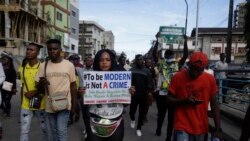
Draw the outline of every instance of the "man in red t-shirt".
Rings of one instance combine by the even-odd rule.
[[[175,75],[173,77],[170,84],[169,89],[169,94],[167,97],[167,101],[175,105],[176,107],[175,115],[174,120],[174,126],[175,134],[174,136],[176,141],[202,141],[206,140],[208,131],[208,118],[207,111],[209,101],[210,101],[216,129],[214,136],[220,138],[221,138],[220,131],[221,130],[219,113],[218,104],[216,98],[217,86],[214,77],[209,74],[204,73],[204,69],[208,64],[208,58],[204,53],[200,52],[195,52],[191,57],[188,65],[188,69],[184,69],[179,72]]]

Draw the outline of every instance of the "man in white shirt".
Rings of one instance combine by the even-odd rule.
[[[223,87],[226,87],[227,85],[227,80],[223,80],[227,78],[226,73],[227,72],[220,72],[216,74],[216,78],[220,80],[218,81],[222,80],[222,94],[225,95],[227,94],[227,89]],[[220,55],[220,59],[217,63],[216,61],[215,68],[216,69],[221,70],[221,69],[225,70],[223,69],[228,69],[228,65],[225,61],[225,53],[221,53]],[[226,98],[227,97],[223,96],[223,101],[221,102],[228,104],[228,102],[226,102]]]

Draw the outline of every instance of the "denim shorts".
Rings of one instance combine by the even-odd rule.
[[[184,131],[176,130],[174,132],[174,141],[207,141],[208,135],[209,134],[200,134],[198,135],[190,134]]]

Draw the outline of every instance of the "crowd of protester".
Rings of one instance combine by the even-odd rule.
[[[143,136],[143,125],[148,122],[147,115],[151,105],[155,101],[158,109],[157,121],[150,121],[155,123],[155,135],[160,136],[165,133],[166,141],[203,141],[208,140],[209,125],[208,124],[208,110],[210,106],[211,114],[214,119],[215,126],[211,136],[222,140],[220,117],[216,95],[218,91],[215,78],[210,74],[203,71],[208,68],[208,59],[205,53],[199,52],[195,52],[189,56],[186,36],[184,36],[184,44],[183,55],[179,61],[172,50],[166,50],[163,57],[160,56],[158,50],[158,33],[156,38],[157,41],[153,49],[152,55],[146,57],[141,54],[137,54],[131,64],[123,53],[118,58],[114,51],[107,49],[103,49],[97,52],[94,58],[88,57],[84,58],[83,65],[78,54],[73,54],[66,58],[61,57],[61,42],[56,39],[51,39],[46,42],[49,57],[42,62],[38,58],[40,48],[36,44],[30,43],[27,47],[25,57],[16,74],[13,64],[12,57],[5,53],[1,56],[0,73],[0,84],[4,85],[4,80],[12,84],[11,90],[6,90],[1,87],[1,92],[3,115],[7,118],[11,118],[11,97],[16,94],[16,78],[20,79],[22,85],[20,94],[21,98],[20,127],[21,125],[20,141],[28,141],[31,130],[31,122],[34,116],[37,117],[39,123],[42,130],[44,141],[68,141],[68,127],[73,124],[77,124],[81,116],[84,122],[85,131],[83,131],[84,137],[87,141],[122,141],[124,137],[124,123],[123,114],[126,114],[125,108],[129,105],[130,128],[136,128],[135,132],[138,137]],[[131,71],[132,77],[131,86],[128,91],[131,95],[131,104],[114,103],[85,105],[83,101],[86,90],[83,80],[83,72],[87,71]],[[167,132],[162,132],[163,122],[167,112]],[[110,116],[106,115],[102,115],[100,111],[111,112],[115,109],[117,114]],[[113,124],[108,125],[101,121],[107,121]],[[137,107],[139,107],[138,118],[136,118]],[[185,61],[189,57],[189,62]],[[56,101],[60,101],[59,105]]]

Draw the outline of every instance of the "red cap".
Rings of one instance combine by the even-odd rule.
[[[189,65],[197,67],[203,69],[207,67],[208,65],[208,59],[207,55],[201,52],[194,52],[191,56],[189,61]]]

